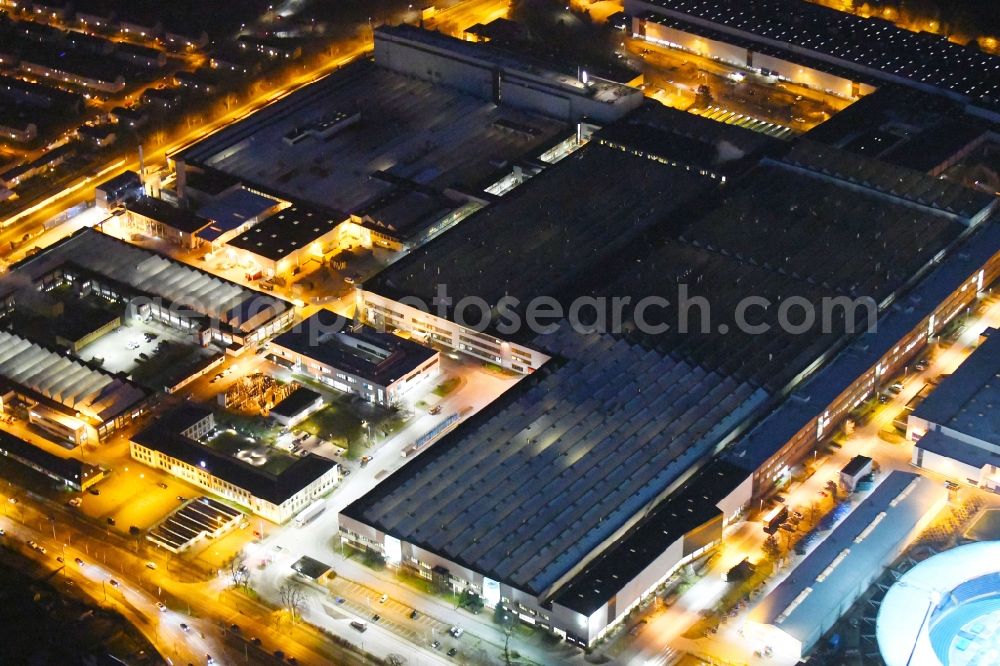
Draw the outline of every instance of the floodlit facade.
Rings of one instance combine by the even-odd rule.
[[[380,332],[359,322],[353,322],[327,310],[321,310],[292,329],[276,337],[267,344],[269,352],[286,363],[295,371],[306,373],[314,379],[345,393],[359,396],[368,401],[382,405],[396,405],[408,391],[440,374],[440,354],[436,350],[389,333]]]
[[[215,426],[213,412],[187,404],[169,413],[135,436],[130,443],[130,453],[133,459],[155,468],[162,469],[175,476],[246,508],[257,515],[280,524],[287,521],[315,500],[331,491],[340,478],[340,467],[334,462],[313,454],[298,458],[282,471],[275,473],[210,448],[197,440],[212,431]]]

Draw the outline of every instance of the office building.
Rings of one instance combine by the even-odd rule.
[[[254,463],[213,448],[206,442],[215,428],[214,415],[210,410],[191,404],[186,404],[164,415],[131,439],[130,450],[132,458],[147,465],[164,470],[173,475],[243,507],[257,515],[280,524],[287,521],[315,500],[332,490],[340,477],[339,466],[334,462],[311,453],[301,457],[290,457],[277,452],[268,453],[266,461]]]
[[[396,405],[408,391],[439,374],[439,352],[402,337],[379,331],[326,310],[321,310],[287,332],[282,333],[268,343],[268,350],[280,362],[284,361],[294,371],[303,373],[333,388],[380,405]]]

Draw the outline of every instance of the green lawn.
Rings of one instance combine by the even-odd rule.
[[[370,430],[371,439],[376,442],[402,428],[405,423],[403,416],[394,410],[351,400],[348,396],[329,401],[327,405],[296,426],[295,430],[309,433],[347,449],[347,458],[352,459],[360,458],[368,448],[368,438]],[[368,422],[367,427],[362,424]]]
[[[438,384],[433,390],[434,394],[440,397],[445,397],[455,390],[460,385],[460,379],[456,377],[451,377]]]
[[[357,447],[363,444],[363,436],[362,420],[348,405],[340,403],[331,403],[314,413],[298,425],[295,429],[306,432],[348,449],[350,457],[358,457]]]

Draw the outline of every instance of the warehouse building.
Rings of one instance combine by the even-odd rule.
[[[105,470],[72,458],[56,456],[27,442],[22,439],[4,431],[0,431],[0,456],[12,460],[41,474],[77,492],[85,491],[100,481],[105,477]]]
[[[747,638],[761,651],[770,648],[777,658],[801,660],[882,572],[934,518],[947,501],[947,492],[940,484],[915,474],[896,471],[889,475],[802,561],[750,611],[745,627]]]
[[[988,221],[995,199],[915,171],[891,168],[803,141],[781,158],[765,158],[752,167],[704,163],[706,153],[673,136],[642,145],[640,130],[603,134],[473,216],[460,226],[398,261],[360,290],[360,311],[373,325],[402,330],[533,375],[341,513],[343,538],[417,574],[474,591],[583,646],[590,645],[616,626],[672,573],[717,541],[725,526],[783,484],[792,470],[857,406],[1000,275],[1000,230]],[[567,307],[581,296],[608,301],[627,293],[620,329],[600,333],[565,330],[539,335],[520,330],[501,334],[490,317],[485,331],[460,327],[455,307],[431,313],[409,305],[414,297],[431,304],[439,284],[447,285],[452,304],[474,294],[493,306],[506,296],[525,303],[544,295]],[[688,299],[710,302],[709,325],[685,330],[679,308],[667,308],[637,325],[636,307],[653,296],[676,304],[681,284]],[[820,313],[826,300],[840,298],[865,306],[859,311],[838,310],[792,331],[777,320],[791,294]],[[733,317],[749,294],[770,304],[758,314],[768,334],[747,330]],[[720,190],[709,210],[692,216],[683,196],[701,200]],[[613,186],[588,183],[588,174],[620,173]],[[552,192],[601,192],[579,203]],[[420,510],[407,511],[411,493],[420,493]],[[533,366],[503,354],[516,347]],[[626,220],[633,226],[605,228],[606,220]],[[481,497],[458,508],[450,497]],[[634,211],[632,185],[643,192]],[[869,332],[865,316],[878,320]],[[508,270],[513,256],[521,270]]]
[[[995,329],[988,329],[986,339],[962,364],[955,372],[944,379],[933,391],[908,417],[907,438],[915,442],[912,461],[916,467],[939,473],[954,481],[980,487],[993,492],[1000,492],[1000,430],[995,422],[996,407],[1000,402],[1000,336]]]
[[[344,392],[381,405],[395,405],[408,392],[428,379],[436,377],[440,373],[439,352],[410,340],[351,321],[328,310],[321,310],[287,332],[282,333],[267,344],[269,352],[289,365],[294,371],[303,372],[320,382]]]
[[[572,75],[556,71],[544,64],[480,43],[471,43],[440,33],[401,24],[397,26],[381,26],[375,32],[375,58],[380,64],[397,72],[458,89],[477,97],[574,123],[586,117],[590,122],[607,123],[620,119],[643,104],[644,96],[640,89],[582,74]]]
[[[323,262],[325,255],[338,248],[341,232],[339,226],[347,219],[343,214],[324,211],[307,205],[293,204],[280,210],[226,242],[226,251],[235,262],[243,266],[249,275],[262,275],[268,278],[280,277],[285,278],[299,271],[311,262]]]
[[[206,181],[229,177],[258,192],[322,210],[343,212],[343,242],[348,245],[401,249],[418,245],[494,198],[483,190],[509,172],[512,164],[575,134],[564,108],[554,117],[515,104],[513,93],[498,105],[490,94],[472,93],[448,82],[411,75],[408,61],[414,57],[461,62],[467,43],[413,29],[381,27],[374,32],[381,46],[376,48],[375,60],[358,60],[171,157],[176,168],[178,194],[182,200],[201,198]],[[546,80],[552,92],[562,91],[561,84],[556,78]],[[641,91],[629,89],[631,103],[643,101]],[[483,60],[483,75],[490,78],[493,65]],[[614,103],[585,98],[602,107],[617,108]],[[570,80],[567,91],[584,89]]]
[[[214,415],[210,410],[191,404],[186,404],[162,416],[154,423],[133,437],[129,447],[132,458],[149,466],[162,469],[175,476],[246,508],[257,515],[280,524],[287,521],[315,500],[331,490],[340,478],[339,466],[334,462],[311,453],[279,466],[257,465],[212,448],[201,441],[215,429]]]
[[[707,372],[680,359],[663,356],[606,335],[581,336],[566,326],[546,342],[557,367],[517,386],[385,482],[341,512],[341,533],[358,547],[379,549],[394,564],[430,579],[435,568],[446,571],[449,585],[474,588],[492,605],[503,603],[533,624],[540,624],[586,646],[638,602],[649,587],[722,537],[722,514],[714,505],[701,505],[694,494],[672,505],[694,508],[658,518],[666,539],[647,530],[641,538],[666,550],[649,573],[641,566],[632,580],[588,570],[585,579],[605,581],[589,587],[575,577],[590,551],[617,539],[643,517],[642,508],[682,484],[694,463],[713,449],[716,434],[738,423],[763,402],[766,392],[715,372]],[[695,392],[705,397],[696,408],[687,397]],[[473,497],[469,502],[455,502],[456,497]]]
[[[99,442],[146,412],[149,392],[136,384],[65,355],[48,349],[7,331],[0,331],[0,380],[10,397],[15,397],[27,408],[30,422],[50,434],[57,440],[74,446]],[[0,406],[4,411],[12,401],[8,397]]]
[[[190,334],[192,340],[204,346],[213,343],[231,353],[236,353],[273,335],[291,322],[294,312],[291,304],[262,292],[257,292],[180,263],[154,252],[136,247],[90,228],[85,228],[13,266],[11,270],[24,280],[0,283],[0,303],[12,308],[25,280],[43,291],[61,285],[73,285],[82,296],[93,294],[125,305],[125,316],[156,320],[172,328]]]
[[[637,21],[632,29],[642,35],[644,22],[668,19],[667,25],[702,40],[704,55],[764,69],[796,81],[794,69],[802,67],[802,57],[808,58],[821,73],[847,71],[864,80],[900,84],[951,98],[975,107],[980,115],[1000,119],[1000,57],[962,46],[942,36],[908,30],[883,20],[865,18],[820,5],[792,0],[766,0],[749,3],[738,0],[625,0],[625,11]],[[806,78],[800,82],[822,88],[830,83],[824,78],[815,80]],[[760,54],[775,54],[767,63],[761,61]],[[714,38],[711,43],[703,35],[708,30]],[[748,43],[750,48],[732,49]]]
[[[125,210],[123,221],[124,229],[129,232],[163,240],[186,249],[193,249],[200,244],[198,233],[210,225],[210,221],[189,210],[176,207],[160,199],[149,196],[141,196],[132,200],[123,202]],[[109,196],[105,193],[105,200]]]

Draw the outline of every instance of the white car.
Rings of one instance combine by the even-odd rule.
[[[379,603],[381,604],[385,604],[388,599],[388,595],[383,593],[379,599]]]

